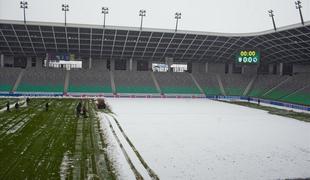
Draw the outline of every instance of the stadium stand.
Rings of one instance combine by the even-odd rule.
[[[6,92],[10,92],[13,88],[14,85],[18,77],[21,70],[20,68],[0,68],[0,91]]]
[[[220,76],[223,84],[226,95],[231,96],[242,96],[245,89],[253,77],[253,76],[242,75],[238,74],[221,74]]]
[[[291,77],[288,81],[286,81],[270,92],[263,96],[265,98],[279,100],[284,100],[291,94],[306,86],[310,84],[309,74],[302,74],[298,75],[295,75]]]
[[[114,77],[116,88],[116,92],[119,93],[138,93],[153,94],[157,94],[159,93],[156,88],[154,83],[151,77],[150,72],[146,71],[138,71],[134,72],[124,71],[114,71]]]
[[[59,69],[54,69],[42,68],[44,69],[38,68],[29,68],[28,70],[27,68],[16,91],[19,92],[63,92],[64,88],[65,70]]]
[[[198,83],[201,87],[206,95],[211,95],[209,96],[217,95],[221,95],[221,91],[219,85],[219,84],[216,78],[216,74],[210,73],[193,73],[193,75]]]
[[[288,77],[289,76],[271,75],[258,75],[258,76],[255,81],[253,85],[251,90],[250,91],[247,95],[253,97],[261,97],[270,90],[275,87],[280,83],[287,79]]]
[[[71,69],[70,72],[70,78],[69,83],[68,92],[75,93],[112,93],[110,76],[108,71],[104,71],[99,69],[90,69],[92,70],[84,69],[80,70],[82,69],[77,70]]]
[[[154,74],[156,78],[163,93],[168,94],[200,94],[199,90],[194,83],[192,79],[188,73],[183,73],[163,72],[156,72]]]
[[[299,91],[296,91],[296,92],[289,95],[281,99],[284,101],[300,104],[310,105],[310,85],[308,85],[308,86],[304,88]]]

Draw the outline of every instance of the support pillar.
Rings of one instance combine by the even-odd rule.
[[[129,63],[129,68],[128,68],[130,72],[133,71],[133,60],[134,59],[130,58]]]
[[[31,63],[32,59],[31,57],[27,57],[26,60],[27,61],[26,64],[26,68],[31,68],[31,67],[32,61]]]
[[[152,61],[148,61],[147,64],[148,62],[148,71],[152,71]]]
[[[283,74],[283,63],[279,63],[279,69],[278,67],[279,73],[278,74],[282,76]]]
[[[232,74],[233,72],[233,64],[229,64],[228,74]]]
[[[93,68],[92,67],[92,59],[93,58],[89,57],[89,69]]]
[[[0,66],[1,68],[4,67],[4,56],[5,55],[1,54],[0,59]]]
[[[110,59],[110,71],[114,71],[115,69],[115,60],[114,59]]]

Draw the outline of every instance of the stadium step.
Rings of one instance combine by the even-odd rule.
[[[255,81],[257,77],[257,75],[255,75],[249,83],[246,88],[244,92],[243,91],[243,96],[245,96],[250,92]]]
[[[18,77],[11,91],[11,92],[15,92],[17,89],[21,81],[25,71],[25,69],[22,69],[20,72]]]
[[[204,91],[203,90],[193,75],[193,74],[190,73],[190,75],[193,81],[199,90],[201,94],[204,94]]]
[[[110,71],[110,75],[111,83],[112,93],[115,94],[116,94],[116,89],[115,84],[113,71]]]
[[[216,78],[218,82],[222,95],[226,96],[226,93],[224,88],[223,85],[221,78],[219,74],[216,74]]]
[[[282,99],[287,98],[296,94],[304,90],[305,89],[310,87],[310,84],[307,85],[292,92],[280,98]]]
[[[66,94],[68,91],[69,84],[70,78],[70,71],[67,71],[66,74],[64,85],[64,93]]]
[[[154,83],[157,90],[160,94],[163,94],[158,82],[153,72],[151,71],[150,73]]]
[[[270,93],[276,89],[280,86],[285,83],[291,79],[291,77],[289,77],[287,78],[278,84],[274,87],[272,88],[262,95],[262,97],[263,97]]]

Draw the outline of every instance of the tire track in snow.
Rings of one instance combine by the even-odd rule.
[[[135,153],[138,158],[143,166],[147,171],[151,178],[155,180],[159,180],[159,177],[158,176],[148,165],[140,154],[131,141],[125,133],[123,129],[116,118],[112,115],[110,116],[113,118],[122,134],[132,149]]]
[[[104,114],[104,117],[107,121],[112,132],[112,134],[113,134],[121,149],[129,165],[135,176],[137,180],[142,180],[144,179],[140,173],[138,172],[129,156],[121,142],[114,129],[109,118],[106,117],[106,114]]]

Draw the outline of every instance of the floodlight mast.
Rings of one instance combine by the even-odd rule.
[[[297,10],[298,8],[299,12],[302,25],[304,25],[304,22],[302,13],[301,9],[302,7],[301,2],[302,1],[299,0],[295,1],[295,6]]]
[[[273,10],[269,10],[268,12],[270,17],[272,18],[273,26],[275,31],[277,31],[276,24],[275,23],[274,16],[273,12],[275,12]]]
[[[139,15],[141,18],[140,31],[142,31],[143,19],[144,16],[146,16],[146,10],[141,9],[139,12]]]
[[[176,23],[175,32],[177,32],[178,26],[178,20],[181,19],[181,13],[180,12],[176,12],[175,15]]]
[[[26,23],[26,16],[25,9],[28,9],[28,2],[26,1],[20,1],[20,8],[23,8],[24,22],[25,25]]]
[[[102,7],[102,14],[104,14],[104,17],[103,28],[105,28],[106,20],[106,16],[109,12],[109,8],[107,7]]]
[[[67,23],[67,19],[66,16],[68,10],[69,12],[69,5],[67,4],[62,4],[62,11],[64,11],[65,15],[65,27]]]

